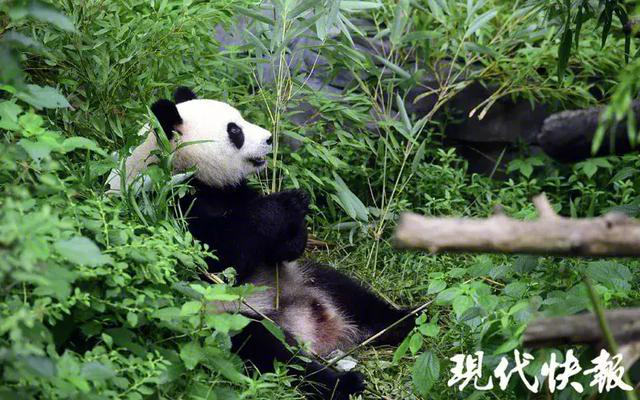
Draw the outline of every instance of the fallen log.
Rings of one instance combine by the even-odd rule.
[[[536,320],[529,324],[524,334],[523,341],[524,346],[532,348],[553,347],[561,345],[574,345],[583,344],[601,347],[606,344],[596,316],[593,312],[573,316],[546,318]],[[640,308],[629,308],[606,311],[605,318],[615,340],[619,346],[619,350],[627,367],[633,365],[640,357]]]
[[[500,213],[485,219],[443,217],[445,218],[430,218],[411,213],[406,213],[402,215],[394,236],[394,243],[398,248],[427,250],[433,253],[445,251],[464,252],[543,254],[548,255],[607,257],[640,256],[640,221],[628,217],[619,213],[609,213],[597,218],[575,219],[563,217],[556,214],[544,194],[533,199],[539,215],[539,219],[528,221],[517,220]]]

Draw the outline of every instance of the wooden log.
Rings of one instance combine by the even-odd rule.
[[[529,324],[524,334],[523,342],[526,347],[545,347],[566,344],[592,344],[602,342],[604,339],[595,314],[590,313],[561,317],[545,318],[534,321]],[[640,308],[621,309],[606,311],[606,319],[615,339],[619,344],[623,344],[635,341],[640,341]]]
[[[524,346],[532,348],[551,347],[562,345],[579,345],[584,344],[602,348],[605,341],[598,323],[596,315],[591,313],[572,316],[545,318],[534,321],[529,324],[524,334],[523,341]],[[640,357],[640,308],[622,309],[606,311],[606,319],[614,338],[619,345],[619,350],[623,357],[625,367],[631,367]]]
[[[485,219],[463,218],[430,218],[410,213],[402,215],[394,237],[394,243],[399,248],[428,250],[433,253],[445,251],[466,252],[542,254],[548,255],[610,257],[629,256],[640,256],[640,222],[620,213],[610,213],[598,218],[578,219],[567,218],[556,215],[544,194],[533,199],[539,214],[538,220],[524,221],[510,218],[500,213]]]

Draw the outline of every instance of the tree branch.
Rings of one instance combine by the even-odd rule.
[[[593,313],[563,317],[545,318],[530,323],[524,334],[523,343],[526,347],[538,348],[543,347],[551,347],[559,345],[567,345],[586,344],[600,346],[605,345],[605,340],[597,318]],[[607,311],[605,314],[605,318],[615,340],[619,343],[620,351],[623,355],[623,359],[626,365],[632,365],[640,356],[640,307]]]
[[[486,219],[458,218],[430,218],[410,213],[406,213],[402,215],[394,237],[395,245],[400,248],[427,250],[431,252],[449,251],[538,254],[572,256],[605,256],[609,257],[630,256],[640,256],[640,222],[618,213],[610,213],[601,217],[585,219],[566,218],[556,214],[543,193],[533,200],[540,216],[537,220],[527,221],[513,219],[499,213]]]

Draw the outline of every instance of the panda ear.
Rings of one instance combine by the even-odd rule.
[[[197,97],[190,89],[184,86],[180,86],[182,87],[178,87],[174,93],[173,98],[174,96],[174,102],[177,104],[191,100],[196,99]]]
[[[182,124],[182,119],[180,116],[175,103],[165,99],[162,99],[155,102],[151,107],[153,113],[159,122],[169,140],[172,140],[174,130],[178,125]]]

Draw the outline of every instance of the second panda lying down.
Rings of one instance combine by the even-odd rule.
[[[304,251],[307,239],[305,216],[308,211],[308,198],[304,192],[297,190],[284,191],[264,196],[249,187],[246,178],[264,168],[272,139],[269,132],[244,120],[236,109],[223,102],[197,98],[189,89],[181,87],[174,93],[174,101],[158,100],[151,108],[175,150],[172,168],[178,173],[197,166],[192,185],[195,191],[181,199],[182,210],[191,208],[187,218],[189,229],[195,238],[209,245],[216,252],[218,260],[208,260],[210,272],[218,272],[229,266],[236,268],[238,282],[267,286],[267,290],[251,295],[246,301],[252,308],[241,307],[240,312],[255,319],[265,315],[281,326],[289,343],[302,342],[314,353],[324,357],[337,349],[344,350],[381,331],[407,315],[407,310],[397,310],[350,278],[330,267],[310,261],[297,261]],[[345,399],[364,390],[363,376],[357,372],[340,372],[315,361],[307,362],[297,359],[293,352],[275,337],[258,321],[254,321],[232,339],[233,350],[262,372],[272,371],[275,360],[285,363],[294,362],[304,367],[290,371],[305,377],[304,389],[311,397],[327,399]],[[127,182],[138,174],[154,159],[150,152],[156,148],[156,135],[151,131],[143,142],[126,160]],[[373,341],[373,345],[398,344],[413,327],[412,318],[408,318]],[[112,189],[117,191],[121,184],[118,176],[112,176],[110,183]],[[206,141],[179,147],[181,142]]]

